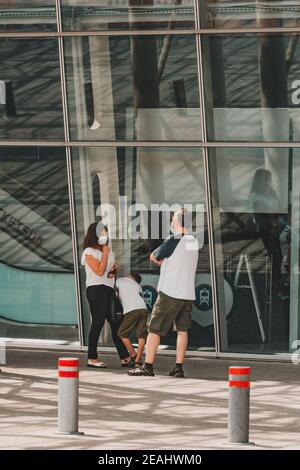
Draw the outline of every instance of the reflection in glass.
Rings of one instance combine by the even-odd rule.
[[[61,92],[58,44],[56,39],[0,39],[0,139],[64,139],[64,133]]]
[[[300,124],[299,106],[300,102],[300,83],[299,79],[300,61],[300,48],[299,35],[273,35],[264,35],[223,36],[204,38],[205,70],[208,132],[210,140],[225,141],[280,141],[299,140]]]
[[[246,0],[199,0],[202,27],[206,28],[233,28],[262,27],[266,28],[270,27],[294,27],[299,25],[300,15],[300,6],[298,1],[272,0],[254,0],[250,1]]]
[[[5,337],[52,339],[62,339],[68,341],[78,340],[76,303],[69,208],[68,187],[65,150],[57,148],[11,148],[1,147],[0,152],[1,169],[0,176],[0,336]]]
[[[0,0],[0,31],[4,32],[51,31],[57,31],[57,26],[56,15],[55,0]]]
[[[198,149],[172,148],[74,148],[72,154],[78,242],[81,243],[85,232],[90,224],[104,218],[109,227],[109,235],[112,241],[112,249],[120,266],[119,276],[122,276],[131,271],[138,271],[142,276],[145,298],[150,311],[156,298],[156,290],[159,274],[158,268],[149,263],[149,255],[162,241],[162,230],[166,227],[169,235],[170,214],[165,205],[180,204],[191,204],[195,226],[197,219],[198,204],[203,204],[206,209],[202,152]],[[189,345],[190,349],[214,349],[214,340],[209,255],[206,228],[206,210],[204,214],[204,245],[200,252],[197,279],[196,301],[193,312],[193,324]],[[80,271],[85,337],[89,329],[89,312],[85,292],[85,273],[81,266]],[[175,344],[175,335],[171,334],[166,338],[165,347],[173,348]],[[159,221],[157,233],[151,229],[151,215]],[[102,337],[102,343],[107,344],[111,343],[107,330]],[[81,246],[79,246],[79,259],[82,252]]]
[[[62,11],[63,27],[65,31],[90,31],[114,29],[124,30],[129,29],[141,30],[148,29],[182,29],[194,27],[194,7],[193,0],[166,0],[162,2],[159,0],[93,0],[62,0]]]
[[[135,36],[131,37],[105,37],[71,38],[65,39],[67,86],[71,135],[72,139],[89,140],[195,140],[201,139],[198,85],[197,76],[195,38],[189,36],[183,37]]]
[[[218,270],[218,291],[221,331],[222,351],[263,353],[292,351],[294,342],[300,338],[300,330],[298,309],[299,303],[299,223],[300,217],[298,180],[300,168],[299,150],[267,148],[269,149],[218,149],[210,151],[210,165],[213,176],[214,224],[216,244],[215,248]],[[224,284],[225,280],[231,284],[234,296],[233,307],[229,316],[224,292]]]

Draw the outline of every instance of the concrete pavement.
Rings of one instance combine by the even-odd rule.
[[[267,449],[300,448],[300,387],[299,366],[287,363],[259,362],[213,359],[188,358],[185,366],[186,378],[182,380],[168,377],[168,372],[174,361],[172,357],[163,356],[158,358],[155,378],[128,377],[125,370],[120,368],[116,355],[104,355],[109,368],[104,370],[85,369],[85,354],[48,351],[7,350],[7,365],[3,366],[0,376],[0,449],[226,449],[235,447],[227,445],[227,416],[228,396],[227,373],[229,365],[250,365],[252,369],[250,431],[250,440],[256,444],[252,446],[239,446],[235,448]],[[57,357],[79,357],[81,361],[80,384],[80,431],[85,432],[84,436],[68,436],[57,434]]]

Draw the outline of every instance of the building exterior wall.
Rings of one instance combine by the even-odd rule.
[[[80,264],[82,239],[90,223],[106,217],[109,226],[112,248],[120,265],[120,276],[133,270],[141,272],[144,292],[150,310],[155,300],[159,271],[149,263],[149,254],[162,240],[163,221],[167,224],[171,205],[187,205],[193,214],[193,227],[200,227],[198,235],[201,239],[189,349],[191,353],[269,356],[283,358],[297,350],[300,338],[299,309],[299,253],[300,89],[300,6],[295,2],[278,1],[110,0],[36,0],[0,1],[0,338],[11,341],[26,341],[31,345],[56,343],[77,347],[86,347],[89,324],[89,311],[85,294],[85,274]],[[163,350],[174,350],[176,333],[172,332],[163,341]],[[158,234],[149,233],[151,217],[158,217]],[[101,339],[102,345],[111,345],[109,329],[105,327]]]

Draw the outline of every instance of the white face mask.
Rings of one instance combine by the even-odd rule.
[[[182,233],[180,229],[179,231],[175,229],[173,225],[170,226],[170,231],[173,235],[178,237],[182,236]]]
[[[107,235],[103,235],[99,237],[98,241],[99,245],[105,245],[107,243],[108,237]]]

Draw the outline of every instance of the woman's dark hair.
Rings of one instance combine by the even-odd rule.
[[[98,232],[100,236],[100,234],[103,230],[108,231],[108,230],[107,226],[106,226],[100,222],[101,223],[93,223],[89,226],[82,245],[82,248],[85,249],[85,248],[99,246],[98,241]]]
[[[265,193],[266,195],[269,190],[267,182],[270,180],[272,175],[270,171],[265,169],[259,169],[255,172],[254,176],[251,189],[250,194],[253,193],[264,195]]]
[[[141,284],[142,279],[141,275],[137,272],[131,272],[130,274],[133,279],[139,284]]]

